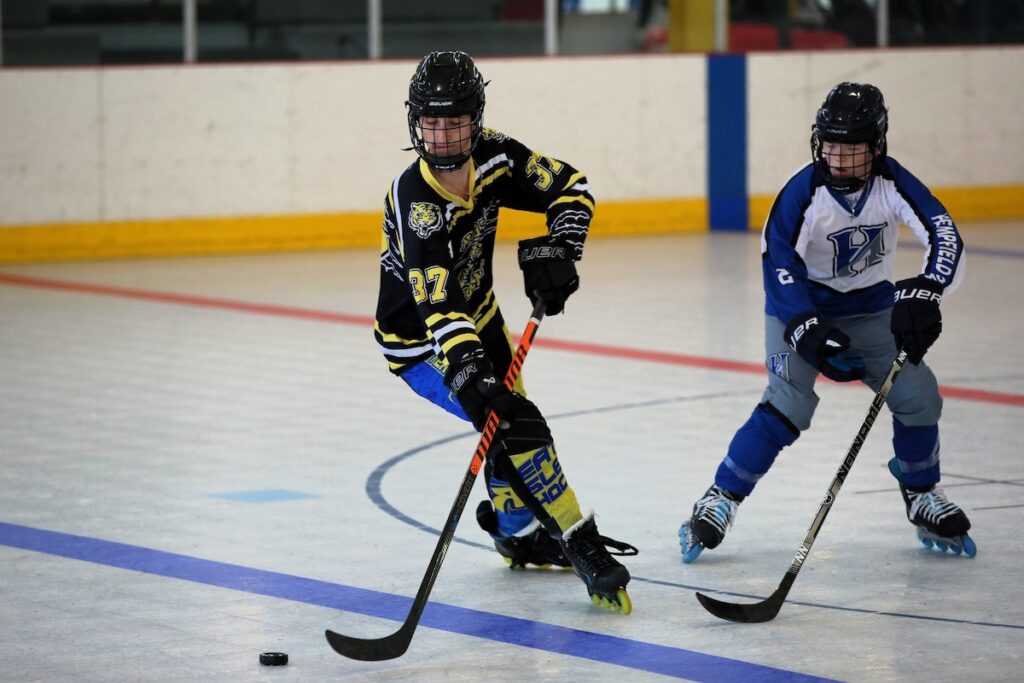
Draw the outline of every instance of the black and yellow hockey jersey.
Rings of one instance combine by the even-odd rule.
[[[396,177],[386,197],[381,247],[380,288],[374,336],[394,373],[435,355],[446,365],[448,357],[457,358],[481,346],[479,332],[500,315],[492,287],[492,262],[499,207],[545,213],[549,233],[570,244],[579,260],[595,206],[585,176],[567,163],[533,152],[521,143],[501,133],[485,128],[470,160],[469,202],[451,194],[437,182],[425,161],[419,159]]]

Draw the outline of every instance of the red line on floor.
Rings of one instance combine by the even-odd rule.
[[[765,367],[760,364],[703,357],[674,353],[562,340],[546,338],[538,338],[534,344],[565,351],[642,361],[753,374],[762,374],[766,372]],[[943,397],[972,401],[1024,407],[1024,395],[942,385],[940,391]],[[844,386],[859,386],[859,384],[848,384]],[[823,378],[822,381],[831,381]]]
[[[225,299],[63,281],[0,273],[0,284],[93,294],[166,303],[230,310],[241,312],[334,323],[372,326],[373,317],[267,304],[257,304]],[[763,374],[766,370],[762,364],[689,355],[678,353],[548,338],[537,338],[536,344],[553,349],[569,352],[631,360],[752,374]],[[1024,407],[1024,395],[944,385],[939,388],[944,397],[971,401]]]
[[[689,355],[678,353],[607,345],[588,342],[581,342],[538,337],[535,344],[558,350],[601,356],[621,358],[636,361],[647,361],[657,363],[758,374],[766,372],[763,364]]]
[[[193,295],[176,294],[109,286],[44,279],[0,273],[0,284],[5,284],[46,289],[96,294],[125,298],[230,310],[283,317],[358,325],[373,325],[373,317],[330,312],[285,306],[251,303]]]

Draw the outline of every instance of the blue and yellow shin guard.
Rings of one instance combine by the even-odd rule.
[[[560,535],[583,518],[574,492],[568,483],[563,473],[553,444],[523,453],[511,454],[507,457],[533,500],[541,506],[545,515],[536,515],[543,523],[545,516],[555,523],[545,525],[550,531],[554,531],[554,525]]]
[[[477,510],[478,522],[492,537],[498,551],[512,568],[534,565],[542,567],[553,565],[564,567],[571,566],[558,541],[552,534],[552,526],[559,523],[551,517],[553,511],[564,519],[570,519],[573,506],[579,514],[574,494],[568,487],[557,463],[557,458],[551,459],[539,453],[547,448],[516,456],[507,456],[509,464],[522,461],[524,467],[535,471],[533,486],[559,504],[550,511],[538,499],[529,485],[522,481],[509,482],[499,478],[492,472],[488,473],[487,486],[490,501],[482,501]],[[542,487],[541,482],[545,476],[552,478],[554,486]],[[539,468],[534,464],[535,460],[540,463]],[[520,494],[527,497],[526,504]]]

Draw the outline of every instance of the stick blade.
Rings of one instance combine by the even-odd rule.
[[[724,620],[741,623],[762,623],[772,620],[778,614],[784,601],[785,594],[777,590],[767,599],[757,603],[745,604],[729,603],[710,597],[699,592],[696,593],[698,600],[705,609],[713,615]]]
[[[326,639],[333,650],[339,654],[348,658],[363,661],[380,661],[397,658],[404,654],[408,649],[411,639],[407,637],[404,628],[394,634],[378,639],[363,639],[346,636],[329,630],[325,631]]]

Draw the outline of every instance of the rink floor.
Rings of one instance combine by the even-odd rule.
[[[477,440],[467,426],[416,397],[389,373],[372,340],[378,256],[371,251],[0,266],[0,681],[657,681],[1010,681],[1024,669],[1024,514],[1024,462],[1017,439],[1024,420],[1022,224],[964,225],[968,256],[965,284],[944,302],[945,333],[928,356],[946,399],[941,431],[945,490],[970,516],[979,554],[972,560],[920,548],[885,463],[891,453],[891,417],[880,415],[781,613],[768,624],[739,625],[716,620],[695,601],[696,589],[726,600],[753,601],[770,595],[782,578],[871,402],[869,389],[821,382],[816,420],[743,504],[725,544],[684,567],[675,534],[763,390],[761,278],[757,234],[592,240],[581,265],[582,287],[563,315],[544,320],[524,369],[527,389],[550,421],[564,469],[584,508],[595,508],[602,533],[637,545],[641,555],[628,560],[634,613],[626,617],[593,607],[571,571],[509,572],[472,516],[484,490],[479,480],[416,636],[404,657],[374,664],[343,659],[328,648],[323,630],[376,638],[397,629],[415,593]],[[497,252],[497,293],[517,339],[529,313],[510,244]],[[909,239],[896,250],[899,276],[918,273],[922,252]],[[282,669],[260,668],[262,651],[287,651],[292,661]]]

